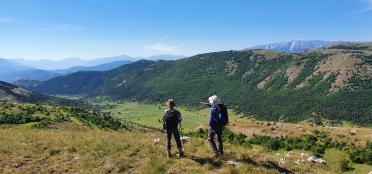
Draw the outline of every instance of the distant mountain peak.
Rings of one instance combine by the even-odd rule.
[[[281,52],[291,52],[289,53],[301,52],[310,50],[314,50],[322,48],[325,48],[336,44],[345,43],[342,41],[333,41],[313,40],[291,40],[293,41],[285,42],[271,43],[267,44],[254,46],[246,49],[246,50],[250,50],[261,49],[274,51]]]
[[[151,60],[175,60],[180,59],[185,57],[187,56],[179,55],[174,55],[162,54],[160,55],[156,55],[148,57],[144,58],[146,59]]]

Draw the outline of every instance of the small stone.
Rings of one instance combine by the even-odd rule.
[[[302,158],[306,156],[305,153],[302,153],[300,154],[301,158]]]
[[[287,163],[287,159],[285,158],[281,158],[279,162],[280,165],[285,164]]]
[[[319,159],[319,158],[315,161],[321,164],[326,164],[326,161],[322,159]]]
[[[19,163],[15,163],[13,166],[16,168],[18,168],[22,166],[24,164],[20,162]]]
[[[80,157],[78,154],[77,156],[75,156],[73,160],[76,161],[77,161],[81,158]]]
[[[318,158],[317,158],[314,156],[310,156],[307,160],[307,162],[311,163],[315,163],[316,162],[322,164],[326,164],[326,161],[322,159]]]
[[[160,138],[156,138],[153,140],[155,144],[159,143],[160,142]]]
[[[356,135],[357,133],[358,132],[354,129],[352,130],[351,130],[348,132],[352,135]]]
[[[312,163],[314,163],[316,159],[316,157],[314,156],[309,156],[311,157],[307,158],[307,162]]]
[[[192,137],[190,137],[184,136],[180,138],[183,144],[184,143],[188,142],[191,138]]]
[[[231,160],[227,161],[227,164],[234,165],[235,166],[239,164],[238,162]]]

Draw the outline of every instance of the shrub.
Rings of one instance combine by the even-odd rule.
[[[317,145],[315,147],[314,145],[311,149],[311,150],[316,157],[322,157],[324,155],[325,151],[325,147]]]
[[[342,172],[346,172],[352,170],[353,170],[353,166],[352,168],[350,160],[344,159],[342,159],[339,163],[340,168]]]

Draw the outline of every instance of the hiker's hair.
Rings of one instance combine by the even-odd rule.
[[[221,101],[219,97],[215,95],[214,95],[210,97],[209,96],[208,100],[211,105],[217,105],[221,103]]]
[[[176,105],[174,99],[168,99],[168,101],[166,103],[167,106],[173,106],[174,107]]]

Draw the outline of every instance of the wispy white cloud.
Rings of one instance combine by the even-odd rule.
[[[360,0],[361,2],[365,4],[366,7],[360,10],[360,13],[365,13],[371,11],[372,11],[372,0]]]
[[[147,47],[148,50],[156,51],[164,53],[176,53],[180,50],[178,48],[161,42],[156,42],[158,43],[155,43]]]
[[[16,18],[10,17],[0,17],[0,22],[2,23],[13,22],[15,19]]]
[[[39,28],[42,30],[45,31],[80,31],[85,29],[85,27],[80,25],[64,24],[59,24],[57,25],[46,27]]]

